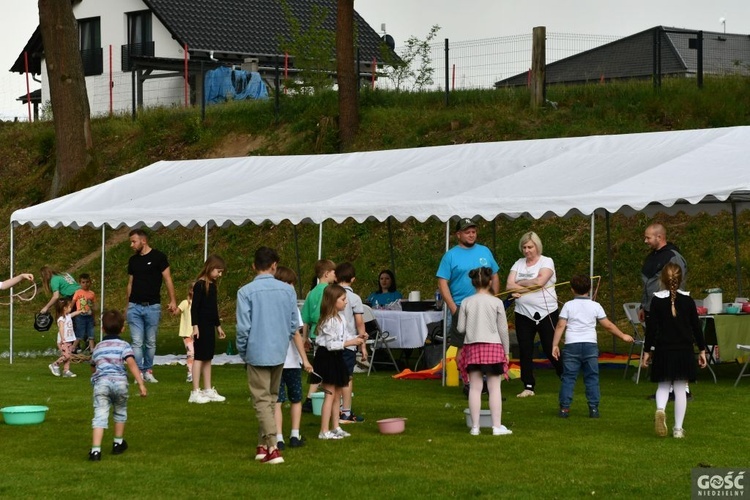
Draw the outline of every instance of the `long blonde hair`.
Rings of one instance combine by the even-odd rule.
[[[668,290],[670,294],[671,310],[674,318],[677,314],[675,304],[678,289],[682,280],[682,270],[679,265],[669,262],[671,263],[666,264],[662,270],[660,279],[663,289]]]

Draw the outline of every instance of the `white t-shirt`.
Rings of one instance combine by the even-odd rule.
[[[362,315],[364,312],[362,299],[357,294],[353,292],[351,286],[343,286],[346,292],[347,302],[346,307],[344,311],[344,315],[346,319],[347,333],[346,331],[345,341],[353,339],[357,337],[355,315]],[[353,351],[357,351],[357,346],[349,346],[345,348]]]
[[[596,325],[598,321],[606,318],[606,314],[601,305],[587,297],[576,297],[564,304],[560,313],[559,317],[567,321],[565,333],[565,344],[582,343],[597,343]]]
[[[515,312],[532,319],[541,319],[558,309],[556,290],[554,286],[556,282],[556,274],[553,260],[549,257],[541,256],[534,266],[526,266],[526,258],[522,258],[515,262],[511,269],[511,272],[515,271],[516,275],[516,282],[524,280],[534,279],[538,277],[541,269],[549,269],[553,272],[550,278],[543,288],[534,292],[524,294],[515,301]],[[538,317],[534,316],[538,312]]]
[[[291,339],[289,344],[286,357],[283,368],[287,369],[294,368],[298,369],[302,366],[303,362],[301,357],[298,351],[293,339]],[[299,323],[297,324],[303,325],[301,315],[298,308],[299,319],[298,317]]]
[[[72,317],[70,315],[66,315],[58,318],[58,340],[57,338],[58,343],[67,342],[74,342],[76,338],[73,325]],[[63,324],[62,328],[60,328],[60,322],[64,323]]]

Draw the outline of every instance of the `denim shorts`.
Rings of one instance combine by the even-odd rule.
[[[280,387],[277,402],[282,403],[286,402],[288,395],[288,400],[292,403],[300,403],[302,400],[302,383],[301,368],[285,368],[282,372]]]
[[[95,382],[93,389],[93,396],[94,416],[92,420],[92,428],[108,428],[108,423],[110,408],[114,408],[113,415],[113,419],[115,423],[124,423],[127,419],[127,403],[129,395],[127,379],[116,380],[108,379],[100,379]]]
[[[94,318],[91,314],[85,315],[80,314],[73,317],[74,331],[77,339],[81,340],[94,339]]]
[[[353,374],[354,369],[356,362],[356,351],[351,350],[345,347],[342,352],[343,352],[343,356],[347,369],[350,378]]]

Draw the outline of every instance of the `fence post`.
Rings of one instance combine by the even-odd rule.
[[[531,108],[537,108],[545,104],[546,84],[546,26],[533,27],[532,46],[532,66],[531,89]]]
[[[697,82],[698,88],[703,88],[703,54],[704,56],[703,45],[704,33],[701,29],[697,34]]]
[[[449,39],[445,37],[445,72],[444,76],[445,82],[445,102],[446,108],[449,104]]]

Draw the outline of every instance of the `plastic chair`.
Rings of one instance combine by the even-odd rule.
[[[741,378],[746,377],[750,377],[750,372],[745,373],[747,369],[750,362],[750,345],[745,345],[737,344],[736,347],[739,350],[747,352],[746,359],[742,369],[735,382],[734,387],[738,387],[737,386]]]
[[[626,363],[623,378],[627,377],[628,369],[633,358],[633,353],[636,346],[640,346],[639,362],[635,382],[639,383],[643,357],[645,342],[645,325],[638,319],[638,311],[640,307],[640,303],[634,302],[629,303],[624,303],[623,306],[626,316],[633,329],[633,335],[634,341],[630,346],[629,354]]]
[[[390,336],[389,332],[382,331],[375,317],[371,308],[367,305],[363,305],[363,318],[365,329],[369,337],[365,344],[370,347],[370,365],[368,369],[368,377],[376,364],[385,365],[392,365],[397,372],[400,371],[397,363],[388,344],[396,339]],[[384,350],[387,354],[390,361],[375,361],[375,355],[377,350]]]

